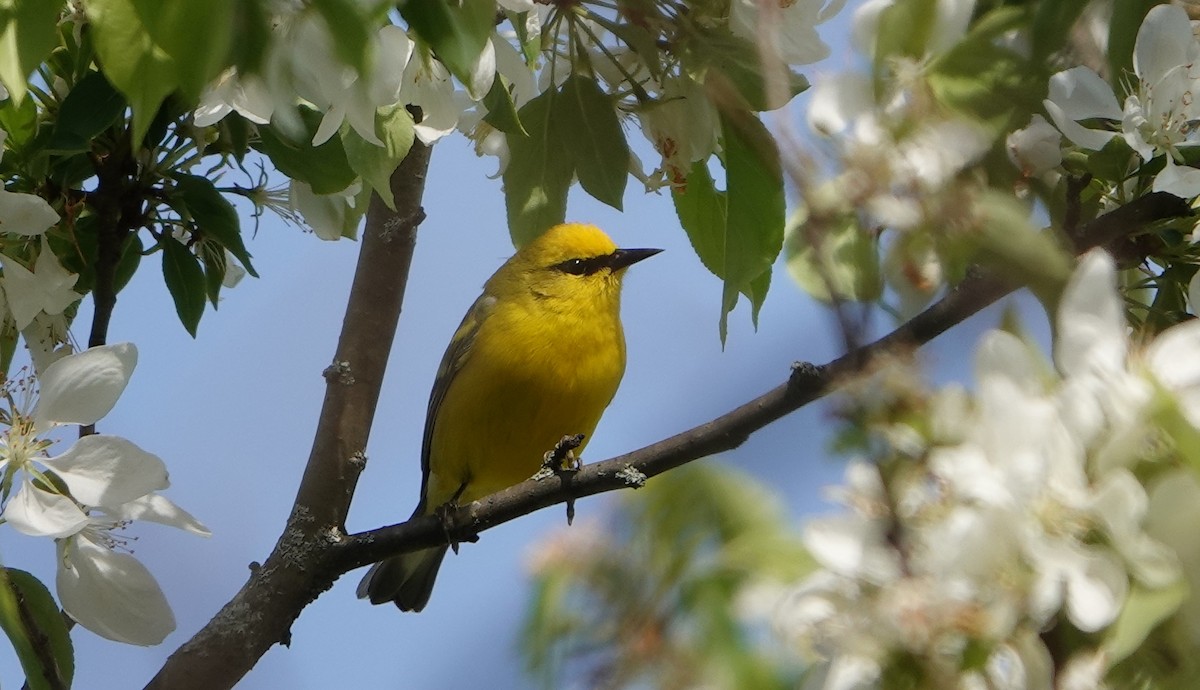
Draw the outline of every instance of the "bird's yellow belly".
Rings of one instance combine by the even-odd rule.
[[[568,335],[539,345],[502,352],[475,351],[447,391],[438,418],[467,421],[452,432],[441,424],[434,427],[430,455],[430,474],[426,505],[431,510],[451,499],[463,487],[458,503],[467,503],[530,478],[541,466],[544,455],[566,434],[585,434],[589,440],[602,414],[615,393],[624,369],[623,339],[617,325],[608,342],[573,342]]]

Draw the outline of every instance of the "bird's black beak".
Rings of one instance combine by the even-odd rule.
[[[664,250],[656,248],[638,248],[636,249],[617,249],[609,255],[609,265],[612,271],[616,272],[642,260],[650,257]]]

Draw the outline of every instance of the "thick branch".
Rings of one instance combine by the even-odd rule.
[[[396,525],[348,536],[335,545],[334,568],[344,572],[396,553],[411,551],[451,541],[469,541],[487,529],[548,506],[599,493],[640,485],[640,481],[691,461],[740,446],[753,432],[827,394],[873,359],[898,347],[922,345],[1019,287],[985,271],[976,271],[931,307],[882,338],[821,366],[806,364],[795,367],[787,382],[722,416],[680,434],[622,456],[587,465],[567,478],[552,476],[539,480],[530,480],[463,507],[442,519],[424,516]],[[1187,216],[1191,210],[1180,198],[1156,192],[1082,226],[1069,239],[1077,253],[1124,238],[1156,221]]]
[[[370,204],[358,262],[334,362],[326,370],[327,390],[313,445],[292,513],[276,546],[264,564],[252,566],[251,579],[207,625],[171,656],[147,687],[177,690],[231,688],[274,643],[287,643],[291,624],[307,604],[333,583],[326,566],[330,546],[341,534],[355,486],[365,461],[365,448],[403,299],[418,226],[424,217],[421,204],[430,151],[417,141],[391,179],[397,211],[393,213],[374,195]]]

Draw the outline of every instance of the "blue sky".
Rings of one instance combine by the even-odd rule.
[[[131,340],[141,349],[138,369],[117,408],[99,426],[103,432],[123,435],[166,460],[171,473],[170,497],[210,526],[214,535],[206,540],[155,525],[136,525],[133,551],[157,576],[176,612],[179,628],[161,647],[144,649],[111,643],[76,629],[79,688],[137,688],[244,583],[250,562],[266,558],[288,513],[310,445],[325,386],[320,374],[332,356],[359,245],[351,242],[325,243],[267,215],[249,246],[261,275],[227,292],[218,312],[207,312],[193,341],[178,323],[153,256],[120,297],[110,332],[112,341]],[[623,385],[590,444],[585,462],[623,453],[708,420],[783,381],[794,361],[824,362],[840,353],[833,317],[802,293],[779,266],[756,333],[744,303],[731,316],[728,342],[723,350],[717,334],[721,284],[699,264],[675,218],[669,196],[644,194],[632,178],[621,214],[572,189],[568,218],[599,224],[622,246],[661,246],[668,251],[629,270],[623,299],[629,364]],[[565,523],[558,506],[490,531],[446,561],[429,607],[417,616],[368,605],[353,598],[361,570],[349,574],[307,609],[293,628],[292,647],[273,647],[239,688],[527,688],[516,651],[517,630],[528,595],[523,566],[532,547]],[[428,219],[421,227],[408,292],[368,450],[369,459],[347,525],[354,532],[404,520],[416,503],[420,477],[418,457],[427,396],[445,344],[486,279],[510,253],[500,182],[485,177],[496,169],[494,160],[476,158],[465,139],[454,135],[435,147],[425,200]],[[829,509],[819,501],[821,488],[839,480],[842,462],[826,453],[832,423],[825,406],[814,404],[758,433],[741,448],[705,462],[724,462],[744,469],[783,492],[795,518]],[[939,381],[969,377],[971,344],[1000,317],[992,308],[929,349],[924,357]],[[54,580],[53,546],[4,530],[0,546],[6,565],[29,569],[49,583]],[[9,650],[0,652],[0,685],[18,687],[21,674]],[[611,509],[611,495],[579,501],[581,519]],[[1045,338],[1043,322],[1024,298],[1027,322]],[[833,58],[818,70],[849,64],[843,42]],[[75,332],[85,335],[91,308],[86,302]],[[848,10],[825,35],[845,35]]]

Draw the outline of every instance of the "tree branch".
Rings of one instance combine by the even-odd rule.
[[[334,361],[324,372],[328,385],[311,452],[292,512],[274,549],[263,565],[252,564],[250,580],[200,632],[173,653],[147,688],[212,690],[231,687],[276,643],[288,644],[291,624],[307,604],[333,584],[326,564],[331,544],[340,538],[356,483],[365,462],[365,448],[401,308],[418,226],[425,216],[420,205],[431,151],[417,141],[390,179],[397,210],[392,213],[375,194],[371,198],[358,262]]]
[[[702,457],[737,447],[755,431],[827,393],[874,358],[896,347],[922,345],[1018,287],[1000,277],[976,270],[938,302],[890,334],[822,366],[797,365],[784,384],[714,420],[631,453],[583,467],[566,479],[557,475],[516,485],[441,517],[429,516],[347,537],[341,528],[362,463],[361,458],[406,279],[428,151],[416,145],[392,180],[400,213],[385,220],[374,199],[336,360],[326,372],[329,387],[312,454],[294,508],[284,532],[267,562],[254,570],[249,582],[202,631],[173,654],[147,688],[211,689],[232,687],[275,642],[287,643],[290,625],[303,609],[343,573],[391,555],[454,541],[471,541],[483,530],[551,505],[594,494],[642,484],[646,478]],[[1153,221],[1186,216],[1191,211],[1181,199],[1162,193],[1149,195],[1083,226],[1071,239],[1077,253],[1140,230]],[[392,230],[405,232],[403,241],[392,237]]]
[[[395,555],[453,541],[471,541],[487,529],[548,506],[612,490],[639,486],[647,478],[694,460],[738,447],[754,432],[830,392],[872,360],[896,348],[922,345],[1019,287],[999,276],[977,269],[939,301],[886,336],[821,366],[806,364],[795,366],[786,383],[711,421],[654,444],[605,461],[586,465],[566,479],[556,476],[526,481],[440,517],[425,516],[396,525],[347,536],[334,545],[333,568],[343,572]],[[1191,210],[1183,200],[1165,193],[1153,193],[1079,227],[1068,239],[1077,254],[1128,236],[1156,221],[1188,216]]]

